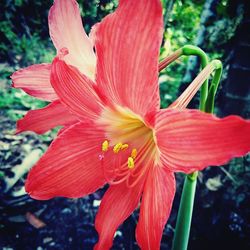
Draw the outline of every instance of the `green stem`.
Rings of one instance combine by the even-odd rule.
[[[221,77],[223,68],[221,61],[217,60],[215,60],[213,61],[216,69],[215,72],[213,79],[208,92],[208,96],[205,103],[205,112],[209,113],[213,113],[214,111],[214,105],[215,97]]]
[[[184,56],[185,55],[197,55],[201,59],[201,63],[202,69],[206,67],[208,63],[208,57],[204,51],[198,47],[190,45],[186,45],[182,48]],[[201,88],[200,97],[200,110],[205,110],[205,103],[208,93],[208,80],[206,80],[203,84]]]
[[[190,45],[185,45],[163,60],[159,63],[159,71],[160,71],[177,59],[181,56],[183,55],[188,56],[192,55],[193,56],[197,56],[200,58],[201,62],[202,69],[203,69],[207,66],[208,62],[208,58],[206,54],[203,50],[196,46]],[[208,80],[206,80],[202,86],[201,89],[200,108],[201,110],[205,110],[205,103],[208,93]]]
[[[181,197],[180,205],[178,213],[175,231],[173,242],[172,250],[187,250],[188,243],[190,231],[192,216],[195,193],[197,181],[198,171],[193,173],[186,176]],[[212,80],[206,100],[202,100],[202,103],[204,103],[204,110],[201,111],[212,112],[214,107],[214,100],[221,76],[222,72],[222,63],[218,60],[214,60],[210,63],[214,66],[215,73]],[[204,95],[201,95],[201,98],[205,98]]]
[[[195,194],[197,179],[198,172],[195,172],[191,174],[186,176],[182,193],[180,205],[178,213],[175,232],[174,237],[172,250],[186,250],[187,248],[189,238],[190,228],[192,216],[193,206]]]

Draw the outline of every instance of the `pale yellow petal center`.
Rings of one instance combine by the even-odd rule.
[[[112,149],[114,154],[120,153],[122,151],[127,149],[131,152],[129,156],[128,163],[128,167],[132,169],[137,164],[136,162],[138,158],[142,161],[147,158],[154,159],[154,161],[158,161],[159,155],[157,148],[156,141],[154,134],[154,130],[148,126],[146,124],[140,116],[134,113],[130,110],[124,107],[116,106],[114,109],[106,108],[102,113],[98,122],[104,129],[106,133],[106,139],[102,145],[102,151],[105,152],[107,151],[107,144]],[[136,158],[137,154],[140,156]]]

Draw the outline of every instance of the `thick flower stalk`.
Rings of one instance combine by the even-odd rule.
[[[100,238],[94,249],[109,249],[112,245],[114,234],[120,224],[140,205],[140,213],[136,231],[136,239],[142,249],[159,249],[163,230],[170,213],[175,192],[175,181],[174,172],[192,173],[197,170],[201,170],[210,165],[218,165],[226,163],[233,157],[242,156],[250,150],[250,122],[236,116],[230,116],[222,119],[196,110],[179,109],[175,107],[161,110],[158,85],[159,51],[163,32],[162,7],[159,0],[120,0],[117,10],[96,26],[93,35],[97,60],[95,79],[91,78],[78,68],[69,64],[66,59],[71,56],[71,48],[61,48],[51,67],[50,82],[61,105],[79,121],[62,130],[44,155],[29,173],[25,188],[32,198],[44,200],[59,196],[75,198],[84,196],[93,192],[107,183],[110,185],[102,200],[96,219],[95,226]],[[63,16],[60,12],[64,4],[73,3],[70,1],[61,1],[62,5],[58,11],[58,15]],[[189,95],[180,99],[184,100],[194,94],[193,90],[188,90]]]

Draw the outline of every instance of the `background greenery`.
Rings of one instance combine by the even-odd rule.
[[[250,61],[248,57],[250,53],[250,14],[249,0],[162,0],[164,11],[165,31],[161,51],[161,59],[182,46],[188,44],[198,45],[208,53],[210,59],[218,58],[223,61],[224,67],[223,80],[216,101],[216,114],[223,116],[232,113],[241,115],[246,118],[250,118]],[[1,125],[3,129],[9,123],[11,129],[14,129],[14,121],[23,116],[28,110],[43,107],[45,103],[27,95],[20,90],[12,89],[9,77],[15,70],[37,63],[50,62],[55,55],[55,50],[49,37],[47,19],[49,9],[52,4],[52,0],[1,0],[0,5],[0,118],[5,121]],[[200,249],[196,236],[205,241],[210,241],[209,232],[202,227],[202,223],[217,224],[215,237],[218,248],[212,245],[213,249],[221,249],[219,235],[225,235],[233,238],[237,242],[241,242],[241,249],[250,249],[249,242],[245,239],[250,232],[250,212],[245,203],[250,198],[250,161],[247,157],[232,161],[227,168],[216,169],[200,174],[200,190],[197,195],[199,204],[194,212],[197,216],[197,209],[209,208],[201,215],[206,216],[207,212],[210,219],[195,220],[191,235],[192,249]],[[174,63],[161,72],[159,80],[160,84],[162,107],[167,107],[192,80],[199,70],[199,63],[196,58],[182,57]],[[88,33],[93,25],[115,9],[117,5],[117,0],[95,0],[87,1],[81,0],[79,1],[85,29]],[[10,167],[18,163],[5,155],[12,155],[2,148],[4,144],[0,144],[3,155],[0,154],[2,164],[0,174],[0,179],[6,177],[9,173],[4,166],[8,159]],[[56,133],[52,132],[38,138],[31,134],[28,134],[35,146],[45,144],[43,151]],[[173,215],[170,219],[170,225],[174,226],[175,216],[178,204],[180,190],[177,192]],[[223,213],[223,207],[229,205],[231,210],[227,218],[221,217],[219,210]],[[190,107],[197,107],[197,99],[190,103]],[[167,228],[166,235],[172,237],[171,228]],[[226,249],[235,249],[232,242]],[[169,245],[164,245],[163,249],[169,249]],[[217,212],[213,211],[213,207],[217,207]],[[223,197],[220,205],[219,198]]]

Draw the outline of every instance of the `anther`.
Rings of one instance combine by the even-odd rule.
[[[137,152],[136,148],[133,148],[131,154],[131,156],[134,160],[136,158],[137,154]]]
[[[102,151],[105,152],[107,151],[109,146],[109,143],[106,139],[102,144]]]
[[[128,144],[123,144],[121,148],[123,150],[128,148]]]
[[[129,170],[130,169],[134,168],[135,164],[134,163],[134,159],[132,157],[128,157],[128,162],[127,162]]]
[[[118,153],[122,148],[122,143],[117,143],[113,148],[113,152],[116,153]]]

